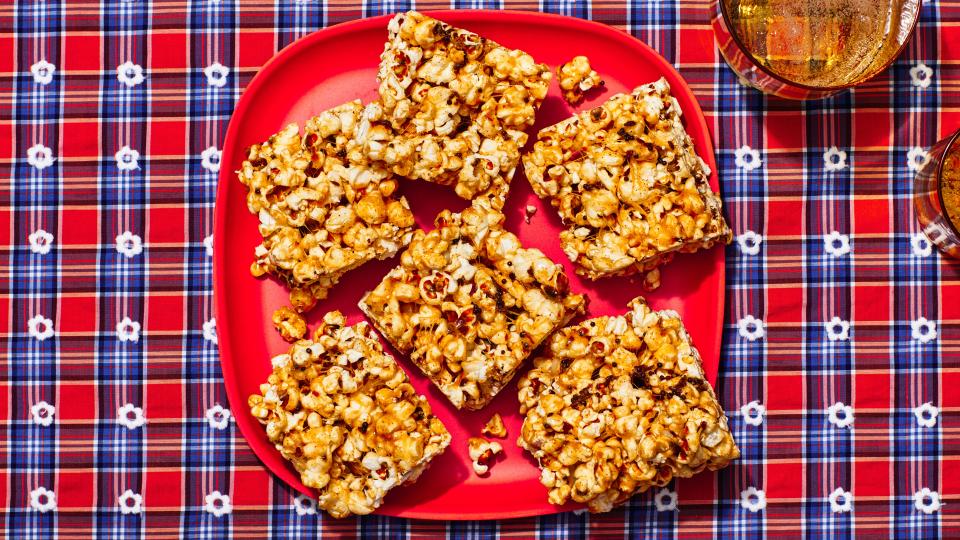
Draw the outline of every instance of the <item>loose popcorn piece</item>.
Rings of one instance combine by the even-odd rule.
[[[551,337],[544,357],[535,359],[534,368],[519,381],[520,413],[525,415],[518,444],[532,454],[541,465],[541,482],[548,490],[551,504],[564,504],[568,499],[587,504],[591,512],[605,512],[652,486],[664,486],[674,477],[689,477],[705,469],[718,470],[739,456],[724,413],[704,375],[699,354],[692,345],[678,315],[672,311],[653,312],[640,297],[630,302],[631,312],[624,316],[601,317],[562,329]]]
[[[597,72],[593,70],[586,56],[576,56],[568,62],[558,67],[557,71],[558,81],[565,100],[572,105],[578,103],[583,97],[584,93],[595,87],[605,85],[603,81]]]
[[[367,111],[370,121],[375,122],[366,146],[367,153],[401,176],[454,186],[456,193],[464,199],[486,198],[501,208],[528,135],[523,131],[533,125],[536,112],[547,93],[551,74],[547,65],[537,63],[525,52],[505,48],[490,40],[413,11],[395,15],[388,25],[389,38],[381,57],[378,75],[380,101]]]
[[[481,431],[483,434],[496,437],[503,438],[508,434],[500,414],[496,412],[490,419]]]
[[[502,229],[503,214],[475,201],[473,205],[458,215],[445,210],[436,219],[436,229],[430,232],[417,231],[407,250],[401,255],[401,264],[390,272],[377,287],[361,300],[360,306],[386,338],[421,369],[457,408],[481,409],[510,381],[519,365],[550,333],[584,310],[587,301],[582,295],[570,293],[568,279],[562,266],[551,261],[538,250],[522,248],[516,236]]]
[[[393,487],[414,482],[433,458],[442,453],[452,439],[445,427],[433,414],[425,397],[417,394],[403,371],[392,358],[384,352],[371,327],[366,322],[347,327],[340,311],[326,314],[312,341],[300,340],[288,352],[273,359],[273,372],[257,394],[249,396],[248,404],[253,415],[265,426],[268,438],[300,474],[304,484],[317,490],[319,506],[337,518],[355,514],[367,514],[379,507],[385,494]]]
[[[526,223],[529,224],[533,216],[537,211],[537,207],[532,205],[527,205],[525,209],[525,214],[524,218]]]
[[[682,126],[679,104],[670,94],[668,82],[662,80],[636,88],[632,94],[619,94],[600,106],[542,130],[531,153],[524,157],[525,170],[535,192],[557,209],[567,228],[560,236],[563,250],[577,266],[577,272],[592,279],[603,277],[647,272],[670,260],[676,252],[691,252],[731,241],[732,234],[723,217],[721,199],[708,187],[709,168],[695,153],[692,142]],[[659,285],[659,275],[645,279],[648,288]]]
[[[489,471],[489,467],[491,466],[495,455],[502,453],[502,447],[499,442],[491,441],[478,437],[471,437],[468,441],[468,452],[471,459],[474,472],[479,476],[485,475]]]
[[[345,273],[371,260],[388,258],[408,243],[415,222],[406,199],[396,196],[397,180],[383,168],[366,162],[359,148],[365,134],[358,128],[363,107],[358,99],[322,113],[307,122],[303,138],[295,124],[289,125],[263,143],[251,146],[238,174],[240,181],[248,188],[247,205],[250,212],[258,215],[263,243],[256,248],[251,271],[256,277],[269,272],[285,283],[291,291],[290,302],[297,311],[304,312],[312,308]]]
[[[276,310],[271,318],[275,328],[284,340],[290,342],[294,342],[303,338],[307,330],[307,326],[305,320],[295,311],[290,308],[284,306]]]

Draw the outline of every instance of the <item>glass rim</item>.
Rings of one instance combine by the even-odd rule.
[[[745,53],[744,55],[752,65],[767,75],[784,84],[808,91],[827,92],[837,92],[850,89],[864,82],[869,81],[888,69],[904,51],[910,42],[909,38],[904,41],[893,55],[880,68],[870,75],[856,82],[845,85],[831,86],[815,86],[792,81],[773,72],[758,62],[750,52],[741,39],[736,30],[730,23],[725,0],[716,0],[720,8],[720,15],[729,29],[729,33],[739,49]],[[912,36],[918,24],[924,0],[917,0],[917,5],[909,31],[907,36]]]
[[[938,161],[936,173],[936,189],[938,200],[946,222],[956,237],[960,238],[960,227],[953,222],[948,212],[943,195],[943,187],[944,183],[942,177],[944,165],[947,160],[954,145],[960,143],[960,127],[954,133],[945,139],[948,141],[943,153]]]

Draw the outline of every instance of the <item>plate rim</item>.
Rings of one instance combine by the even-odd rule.
[[[666,77],[672,88],[678,87],[691,98],[693,110],[682,110],[685,121],[699,123],[707,155],[701,156],[710,168],[709,183],[719,193],[719,176],[711,130],[696,95],[676,68],[651,46],[623,30],[597,21],[550,13],[516,10],[455,9],[418,11],[423,14],[456,25],[460,25],[502,17],[516,18],[523,22],[560,26],[569,31],[587,31],[605,34],[629,48],[640,49],[642,54],[660,67],[661,76]],[[386,31],[387,22],[398,12],[341,22],[318,30],[300,38],[277,52],[262,66],[242,91],[231,115],[222,145],[223,153],[221,164],[231,164],[235,158],[234,148],[241,120],[253,105],[253,97],[274,72],[281,68],[285,59],[317,44],[354,31],[361,31],[380,26]],[[267,472],[296,491],[310,495],[265,464],[249,439],[260,427],[246,409],[246,399],[232,382],[236,375],[235,364],[224,359],[235,357],[226,325],[217,324],[218,357],[228,401],[231,407],[242,406],[244,414],[234,414],[235,422],[246,445]],[[229,185],[236,175],[228,166],[222,166],[219,172],[214,208],[213,275],[214,318],[221,321],[220,315],[230,310],[225,292],[226,260],[221,254],[225,248],[227,210],[224,203]],[[508,519],[550,515],[566,511],[564,507],[550,505],[553,507],[528,508],[507,512],[452,513],[448,511],[425,512],[421,510],[407,510],[396,512],[382,512],[378,509],[372,514],[413,519],[465,521],[470,520]],[[720,288],[714,347],[717,352],[717,379],[720,370],[726,309],[726,254],[723,246],[715,246],[720,258],[717,271]]]

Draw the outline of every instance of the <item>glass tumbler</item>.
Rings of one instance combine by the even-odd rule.
[[[960,129],[932,147],[923,158],[914,180],[914,205],[921,228],[929,240],[947,255],[960,260]]]
[[[800,100],[825,98],[869,80],[889,67],[905,47],[916,25],[922,0],[711,0],[710,5],[713,28],[720,52],[727,62],[746,84],[771,95]]]

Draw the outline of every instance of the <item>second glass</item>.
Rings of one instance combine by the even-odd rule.
[[[948,256],[960,259],[960,129],[932,147],[923,158],[914,181],[914,205],[921,228],[930,241]]]

